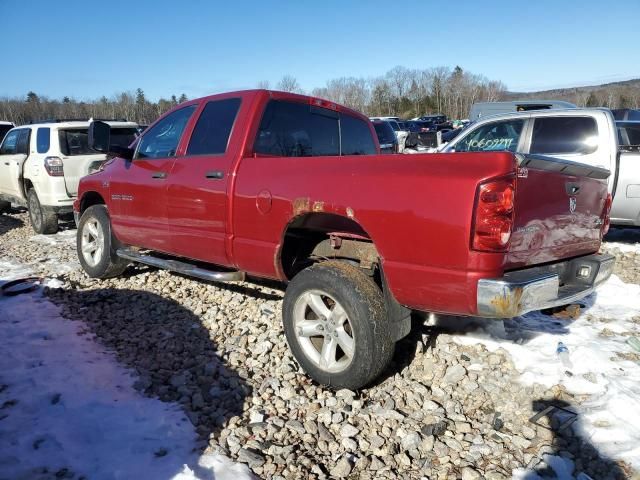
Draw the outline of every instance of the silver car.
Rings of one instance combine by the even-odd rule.
[[[610,110],[601,108],[571,109],[562,110],[545,110],[495,115],[477,121],[449,143],[439,148],[441,152],[509,151],[515,153],[543,155],[605,168],[611,171],[609,179],[609,190],[613,197],[611,220],[613,225],[631,225],[640,226],[640,148],[627,143],[638,143],[637,131],[628,125],[620,135],[620,149],[618,143],[619,131]]]

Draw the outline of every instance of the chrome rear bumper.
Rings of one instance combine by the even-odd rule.
[[[597,286],[605,281],[611,276],[615,263],[615,257],[607,254],[595,254],[545,266],[529,268],[517,271],[508,272],[501,278],[479,280],[477,290],[477,307],[479,316],[498,318],[512,318],[534,310],[539,310],[569,304],[585,297],[594,291]]]

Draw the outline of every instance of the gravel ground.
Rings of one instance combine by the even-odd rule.
[[[574,459],[577,472],[581,471],[595,479],[630,478],[633,474],[628,466],[604,458],[586,441],[570,434],[563,435],[529,422],[530,417],[550,404],[574,405],[581,402],[559,387],[523,386],[506,351],[489,352],[483,345],[462,346],[454,342],[455,332],[445,332],[416,319],[410,336],[399,342],[394,362],[377,385],[360,392],[344,390],[333,392],[313,384],[298,367],[289,351],[281,326],[280,310],[283,292],[277,285],[247,283],[217,286],[141,266],[131,267],[123,278],[96,282],[83,275],[76,258],[73,224],[54,237],[33,236],[26,213],[17,211],[0,217],[0,260],[14,259],[29,265],[35,272],[62,280],[64,287],[45,292],[69,320],[80,320],[129,367],[139,372],[138,389],[146,395],[180,403],[200,435],[199,451],[220,451],[247,465],[262,478],[370,478],[497,479],[510,478],[514,469],[530,467],[540,474],[549,473],[541,457],[549,452]],[[618,258],[616,273],[627,282],[640,283],[640,254],[611,249]]]

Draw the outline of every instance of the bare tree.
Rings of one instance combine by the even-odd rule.
[[[285,75],[280,80],[277,85],[277,89],[281,91],[287,92],[298,93],[302,93],[302,90],[296,78],[290,75]]]

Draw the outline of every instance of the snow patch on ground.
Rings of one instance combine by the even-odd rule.
[[[131,478],[240,480],[253,478],[247,467],[236,463],[221,455],[198,455],[193,452],[197,435],[178,405],[144,397],[133,388],[135,376],[117,363],[114,356],[97,343],[81,322],[69,321],[61,317],[57,307],[46,299],[39,290],[32,293],[0,298],[0,442],[0,478],[34,478],[42,475],[45,467],[49,476],[66,470],[91,479],[127,479]],[[0,264],[0,283],[31,274],[30,269],[15,262],[2,260]],[[60,282],[50,281],[49,286],[59,288]]]
[[[0,259],[0,279],[0,283],[5,283],[1,280],[8,281],[26,277],[33,276],[34,272],[31,268],[21,263],[8,259]]]
[[[640,363],[633,360],[634,349],[625,341],[632,336],[640,337],[640,285],[623,283],[615,274],[592,295],[581,302],[586,307],[576,320],[559,319],[536,312],[506,322],[484,319],[471,322],[474,329],[465,335],[456,337],[456,341],[462,344],[484,343],[490,351],[502,348],[511,354],[515,367],[521,372],[521,381],[526,384],[540,383],[548,387],[558,384],[564,385],[569,392],[577,395],[588,394],[588,399],[575,407],[579,415],[574,431],[592,443],[607,456],[626,461],[636,469],[640,469]],[[572,368],[564,367],[555,352],[559,341],[567,345]],[[445,323],[460,320],[444,318],[440,320]]]
[[[41,234],[35,235],[29,238],[29,241],[40,244],[50,246],[72,245],[75,243],[77,231],[73,229],[59,231],[55,234],[51,235],[47,235]]]

